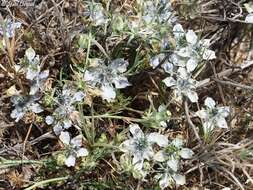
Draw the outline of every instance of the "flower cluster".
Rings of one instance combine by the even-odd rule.
[[[130,85],[124,73],[127,71],[128,62],[121,58],[119,58],[114,60],[107,65],[101,60],[95,60],[91,66],[85,71],[84,75],[84,79],[89,87],[94,88],[99,90],[99,94],[103,99],[109,101],[107,102],[113,101],[116,97],[116,90],[114,89],[122,89]]]
[[[55,133],[55,134],[59,135],[62,131],[70,128],[73,124],[71,117],[72,116],[77,112],[75,106],[75,104],[83,100],[85,96],[85,95],[82,91],[78,91],[77,89],[72,86],[65,84],[63,87],[61,94],[57,97],[55,101],[57,106],[52,115],[47,116],[45,120],[48,125],[54,125],[53,129]]]
[[[15,107],[11,114],[11,117],[16,119],[15,121],[17,122],[24,117],[24,115],[28,112],[40,113],[44,110],[42,106],[38,103],[37,103],[41,98],[41,97],[38,93],[40,89],[42,89],[45,82],[49,74],[49,70],[46,70],[41,72],[40,63],[39,57],[37,56],[36,55],[35,51],[31,48],[30,48],[26,50],[25,55],[26,60],[28,64],[26,65],[28,65],[25,70],[26,74],[26,79],[30,80],[31,84],[29,94],[27,95],[19,95],[15,94],[15,95],[11,97],[11,101]]]
[[[67,130],[73,126],[79,129],[78,124],[76,117],[78,117],[79,113],[76,109],[76,104],[82,102],[85,97],[85,93],[75,88],[75,85],[71,84],[65,84],[62,89],[61,93],[55,98],[55,102],[56,108],[51,115],[46,116],[45,121],[48,125],[53,125],[53,130],[56,135],[59,135],[59,139],[62,141],[66,148],[66,159],[64,156],[64,162],[67,167],[75,166],[76,158],[82,157],[88,155],[88,150],[82,147],[82,140],[83,136],[79,135],[71,139],[70,134]]]
[[[150,65],[154,68],[158,67],[160,64],[164,70],[170,76],[163,80],[166,86],[173,89],[176,100],[181,101],[183,97],[188,97],[191,102],[198,102],[198,97],[196,92],[195,92],[197,81],[192,78],[192,73],[197,67],[200,62],[204,60],[210,60],[215,59],[215,52],[209,49],[210,44],[210,40],[208,39],[199,40],[193,29],[186,32],[183,29],[182,25],[176,24],[173,28],[173,32],[175,43],[174,47],[173,52],[168,55],[165,53],[161,53],[157,55],[150,60]]]
[[[185,176],[182,175],[178,173],[180,161],[180,158],[187,159],[188,159],[192,158],[193,154],[194,154],[192,150],[188,148],[183,148],[183,143],[182,139],[178,138],[176,138],[164,149],[157,152],[155,156],[154,155],[155,160],[161,163],[160,166],[160,170],[158,174],[156,176],[157,179],[159,179],[159,184],[162,189],[163,189],[169,186],[171,187],[174,182],[178,185],[183,185],[186,183]]]
[[[160,187],[163,189],[168,186],[173,184],[173,179],[176,184],[181,185],[185,184],[185,177],[177,173],[178,171],[180,158],[188,159],[192,157],[193,151],[187,148],[182,148],[183,142],[181,139],[177,138],[170,142],[166,136],[159,133],[155,133],[145,134],[144,133],[137,124],[133,124],[128,127],[132,136],[121,144],[121,149],[124,153],[123,156],[128,156],[132,157],[131,165],[133,165],[133,169],[141,174],[141,177],[144,179],[147,174],[153,170],[147,171],[144,164],[148,161],[147,165],[148,164],[157,164],[161,166],[161,170],[154,172],[157,173],[156,177],[159,181]]]

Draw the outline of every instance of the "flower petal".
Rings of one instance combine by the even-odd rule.
[[[164,162],[166,160],[166,156],[163,150],[158,151],[154,156],[153,159],[159,162]]]
[[[113,60],[110,65],[110,67],[112,70],[116,70],[120,73],[123,73],[127,71],[127,66],[129,65],[128,61],[127,61],[122,58],[118,58],[118,59]]]
[[[140,128],[138,124],[131,124],[130,126],[129,124],[130,131],[133,136],[133,137],[142,138],[144,137],[144,133],[143,132]]]
[[[49,70],[45,70],[43,71],[39,74],[39,78],[42,79],[47,79],[49,75]]]
[[[185,176],[179,174],[175,174],[174,176],[173,174],[173,179],[174,179],[177,185],[184,185],[186,182]]]
[[[253,13],[251,13],[247,15],[245,19],[245,22],[250,23],[252,23],[253,25]]]
[[[173,180],[170,175],[166,174],[165,173],[159,181],[159,185],[162,190],[169,186],[173,183]]]
[[[187,42],[191,44],[191,45],[195,45],[197,42],[198,38],[196,34],[193,30],[189,30],[186,34],[186,38]]]
[[[165,72],[170,73],[174,72],[173,71],[173,67],[174,68],[173,64],[169,62],[165,62],[162,66],[162,68],[163,68]]]
[[[183,146],[183,140],[180,138],[175,138],[172,142],[172,143],[175,147],[180,148]]]
[[[80,148],[77,152],[77,157],[79,157],[88,156],[89,153],[87,149],[85,148]]]
[[[36,103],[32,103],[34,104],[31,104],[30,108],[32,112],[36,113],[40,113],[43,112],[43,108],[39,105],[41,104]]]
[[[173,33],[175,37],[176,39],[177,37],[177,39],[182,37],[186,34],[184,34],[184,30],[181,24],[176,24],[173,28]]]
[[[202,56],[204,60],[212,60],[216,58],[215,52],[212,50],[207,49],[205,50],[204,51]]]
[[[171,77],[168,77],[163,80],[163,81],[167,87],[171,87],[176,85],[176,80],[175,79]]]
[[[62,142],[63,144],[68,145],[69,145],[70,141],[70,137],[69,132],[63,132],[63,130],[60,134],[59,138]]]
[[[39,67],[35,68],[28,68],[26,74],[26,79],[30,80],[34,80],[34,78],[38,75],[39,71]]]
[[[186,94],[189,99],[192,103],[198,102],[198,96],[196,92],[192,91],[188,91]]]
[[[116,93],[113,87],[112,87],[108,85],[104,85],[106,86],[102,86],[101,89],[102,93],[101,91],[101,95],[103,99],[108,101],[109,102],[113,101],[116,97]]]
[[[75,93],[73,97],[73,99],[75,102],[78,101],[82,101],[84,99],[85,95],[85,93],[81,91],[79,91]]]
[[[63,125],[64,129],[67,129],[71,127],[72,125],[72,124],[71,120],[67,119],[63,120]]]
[[[187,148],[182,148],[179,154],[180,154],[181,157],[185,159],[189,159],[192,158],[192,157],[194,153],[191,149]]]
[[[224,117],[218,117],[218,119],[216,121],[217,126],[221,128],[226,128],[227,130],[228,126],[226,120]]]
[[[30,62],[32,62],[32,61],[35,57],[36,54],[33,48],[31,47],[29,48],[25,51],[25,55]]]
[[[57,123],[53,128],[54,133],[57,135],[59,135],[61,133],[63,129],[61,125],[59,124],[61,123]]]
[[[175,172],[177,172],[178,168],[179,161],[173,158],[171,158],[171,159],[167,161],[167,165]]]
[[[216,103],[215,102],[212,98],[208,97],[207,97],[204,102],[204,105],[209,108],[211,109],[215,108]]]
[[[229,115],[230,111],[230,107],[219,107],[218,110],[218,114],[223,117],[225,118]]]
[[[147,138],[149,142],[153,143],[157,143],[160,147],[165,147],[167,146],[169,142],[167,137],[158,133],[150,133]]]
[[[122,89],[128,87],[126,86],[131,86],[131,85],[128,81],[126,77],[122,76],[117,76],[119,77],[114,78],[113,83],[114,83],[116,88],[118,89]]]
[[[76,158],[72,155],[70,155],[65,161],[65,165],[68,167],[75,166],[76,160]]]
[[[206,110],[202,109],[203,110],[200,110],[195,113],[196,115],[197,116],[202,119],[207,119],[208,117],[208,112]]]
[[[54,117],[52,116],[46,116],[45,120],[46,124],[50,125],[53,124],[54,120]]]
[[[82,144],[82,137],[83,139],[82,135],[79,135],[77,136],[72,139],[71,138],[70,144],[74,147],[80,147]]]
[[[198,61],[195,59],[192,58],[188,60],[186,64],[187,72],[191,72],[194,71],[198,64]]]

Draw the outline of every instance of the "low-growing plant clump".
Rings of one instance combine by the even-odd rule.
[[[253,108],[252,93],[253,89],[252,52],[253,4],[247,1],[162,0],[90,1],[81,0],[66,1],[34,1],[34,5],[24,6],[13,4],[2,6],[0,20],[0,47],[1,51],[0,74],[0,143],[0,189],[183,189],[253,189],[253,161],[252,118]]]

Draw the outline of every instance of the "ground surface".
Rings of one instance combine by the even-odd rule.
[[[159,9],[145,8],[145,2],[130,0],[123,1],[111,0],[96,1],[66,0],[52,0],[48,1],[36,1],[35,6],[0,6],[2,28],[0,32],[1,45],[0,60],[0,189],[158,189],[162,188],[161,179],[168,182],[170,174],[172,181],[164,189],[253,189],[253,60],[252,37],[253,25],[244,21],[248,13],[246,9],[249,1],[229,0],[203,0],[189,1],[185,0],[153,1],[157,6],[165,2]],[[163,81],[168,76],[178,77],[180,72],[175,75],[164,71],[163,66],[172,54],[178,51],[177,46],[181,46],[177,40],[173,27],[179,23],[183,26],[185,33],[189,30],[194,30],[198,39],[211,39],[208,49],[215,52],[215,59],[198,59],[198,65],[188,75],[200,83],[193,87],[198,96],[198,101],[191,101],[189,96],[183,94],[181,100],[176,99],[181,95],[174,96],[174,89]],[[164,162],[155,162],[152,156],[145,158],[141,170],[132,158],[139,153],[130,148],[125,151],[121,148],[128,139],[138,142],[138,131],[131,134],[129,130],[133,124],[138,124],[146,135],[153,133],[159,134],[152,145],[152,151],[165,150],[171,157]],[[206,134],[204,130],[205,119],[197,117],[195,113],[203,108],[207,97],[214,99],[217,107],[229,107],[229,113],[225,119],[228,127],[220,128],[219,124]],[[182,156],[180,152],[175,154],[179,162],[176,171],[166,164],[174,154],[168,145],[164,146],[159,144],[164,136],[170,142],[177,138],[183,139],[183,146],[194,152],[191,156]],[[164,9],[166,14],[172,13],[171,23],[153,19],[152,11]],[[36,109],[23,100],[17,104],[10,101],[20,95],[24,98],[39,97],[31,103],[39,104],[44,111]],[[8,19],[21,24],[10,37],[2,29],[8,30],[5,23]],[[167,56],[163,59],[159,59],[157,65],[152,65],[152,58],[162,53]],[[185,177],[185,181],[181,186],[175,178],[177,173]],[[125,59],[118,61],[124,66],[109,66],[119,58]],[[167,169],[160,180],[156,178],[163,167]],[[39,57],[39,66],[34,61],[33,50]],[[31,96],[31,88],[34,84],[38,89]],[[87,70],[96,76],[84,77]],[[40,74],[44,71],[48,71],[49,75],[43,78]],[[80,139],[74,143],[70,139],[79,135]],[[165,105],[165,111],[158,111],[159,105]],[[54,122],[49,122],[48,116],[54,116]],[[30,71],[35,73],[35,77],[27,76]],[[66,127],[66,119],[70,122],[71,127]],[[164,8],[169,1],[171,4],[169,9]],[[63,129],[56,128],[56,120]],[[67,160],[71,154],[76,160]],[[193,58],[192,54],[182,60]],[[176,65],[173,69],[186,67]],[[137,26],[140,18],[143,23]],[[191,43],[186,39],[183,44]],[[145,142],[137,147],[146,146]],[[15,108],[18,113],[12,115]],[[98,57],[105,62],[97,61]],[[17,70],[17,65],[23,69]],[[160,45],[166,42],[167,46]],[[137,158],[142,159],[143,154]],[[150,16],[152,21],[147,21]]]

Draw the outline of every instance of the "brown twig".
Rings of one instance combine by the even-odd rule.
[[[186,101],[184,101],[185,110],[186,116],[188,123],[191,127],[193,130],[196,137],[198,141],[202,144],[202,142],[197,130],[196,127],[191,120],[189,112],[188,102]]]

